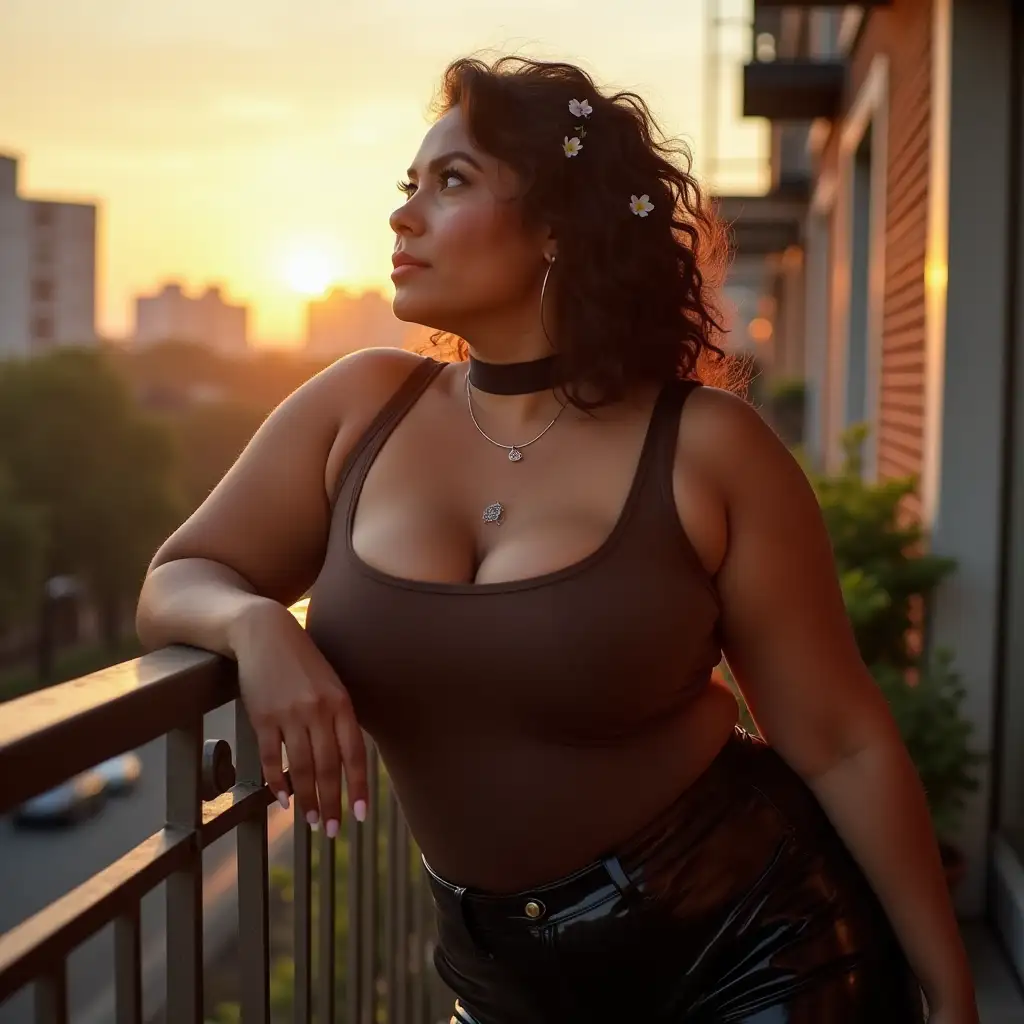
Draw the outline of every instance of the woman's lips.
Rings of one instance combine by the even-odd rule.
[[[415,271],[426,269],[429,265],[421,261],[416,259],[408,254],[401,252],[397,252],[393,254],[392,260],[394,267],[391,276],[393,280],[397,280]]]
[[[398,264],[393,270],[391,274],[392,280],[397,281],[428,268],[425,265],[413,263]]]

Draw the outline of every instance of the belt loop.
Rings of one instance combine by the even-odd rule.
[[[621,894],[628,895],[634,891],[635,887],[622,866],[617,856],[613,855],[603,859],[601,863],[612,881]]]
[[[463,925],[470,940],[479,957],[485,960],[494,960],[494,954],[483,945],[468,913],[467,903],[465,899],[467,891],[466,887],[456,887],[456,894]]]

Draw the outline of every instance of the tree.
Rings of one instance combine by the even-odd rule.
[[[112,647],[118,643],[124,605],[135,598],[149,558],[160,542],[181,518],[182,505],[175,489],[174,445],[166,429],[141,413],[105,356],[89,350],[65,349],[28,361],[0,365],[0,460],[25,501],[43,511],[47,531],[43,569],[47,576],[60,573],[78,576],[87,584],[97,605],[105,638]]]
[[[35,609],[43,575],[43,563],[46,546],[45,516],[42,510],[23,501],[15,489],[12,477],[5,467],[0,463],[0,568],[0,633],[26,620]]]

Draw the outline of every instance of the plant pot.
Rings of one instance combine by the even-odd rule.
[[[967,868],[966,860],[963,854],[957,847],[945,842],[939,842],[940,853],[948,887],[951,893],[955,891],[962,882],[966,874]]]

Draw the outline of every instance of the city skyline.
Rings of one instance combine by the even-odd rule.
[[[68,9],[56,0],[7,0],[0,49],[0,149],[20,156],[23,186],[35,196],[96,202],[99,207],[97,326],[103,336],[124,337],[131,332],[133,296],[150,293],[170,278],[195,291],[215,281],[252,309],[252,343],[300,344],[306,302],[337,285],[351,290],[376,289],[391,297],[389,214],[401,199],[395,188],[429,123],[428,107],[444,65],[455,56],[483,50],[579,61],[605,87],[635,89],[647,98],[668,133],[690,139],[701,170],[703,0],[681,0],[670,7],[654,0],[632,4],[629,17],[571,0],[518,3],[494,0],[483,10],[465,0],[452,0],[443,16],[400,0],[385,0],[356,9],[319,0],[286,10],[268,0],[227,0],[213,7],[191,0],[173,6],[113,0]],[[729,151],[761,153],[759,127],[750,125],[729,128]],[[750,0],[735,0],[736,11],[747,11]]]

